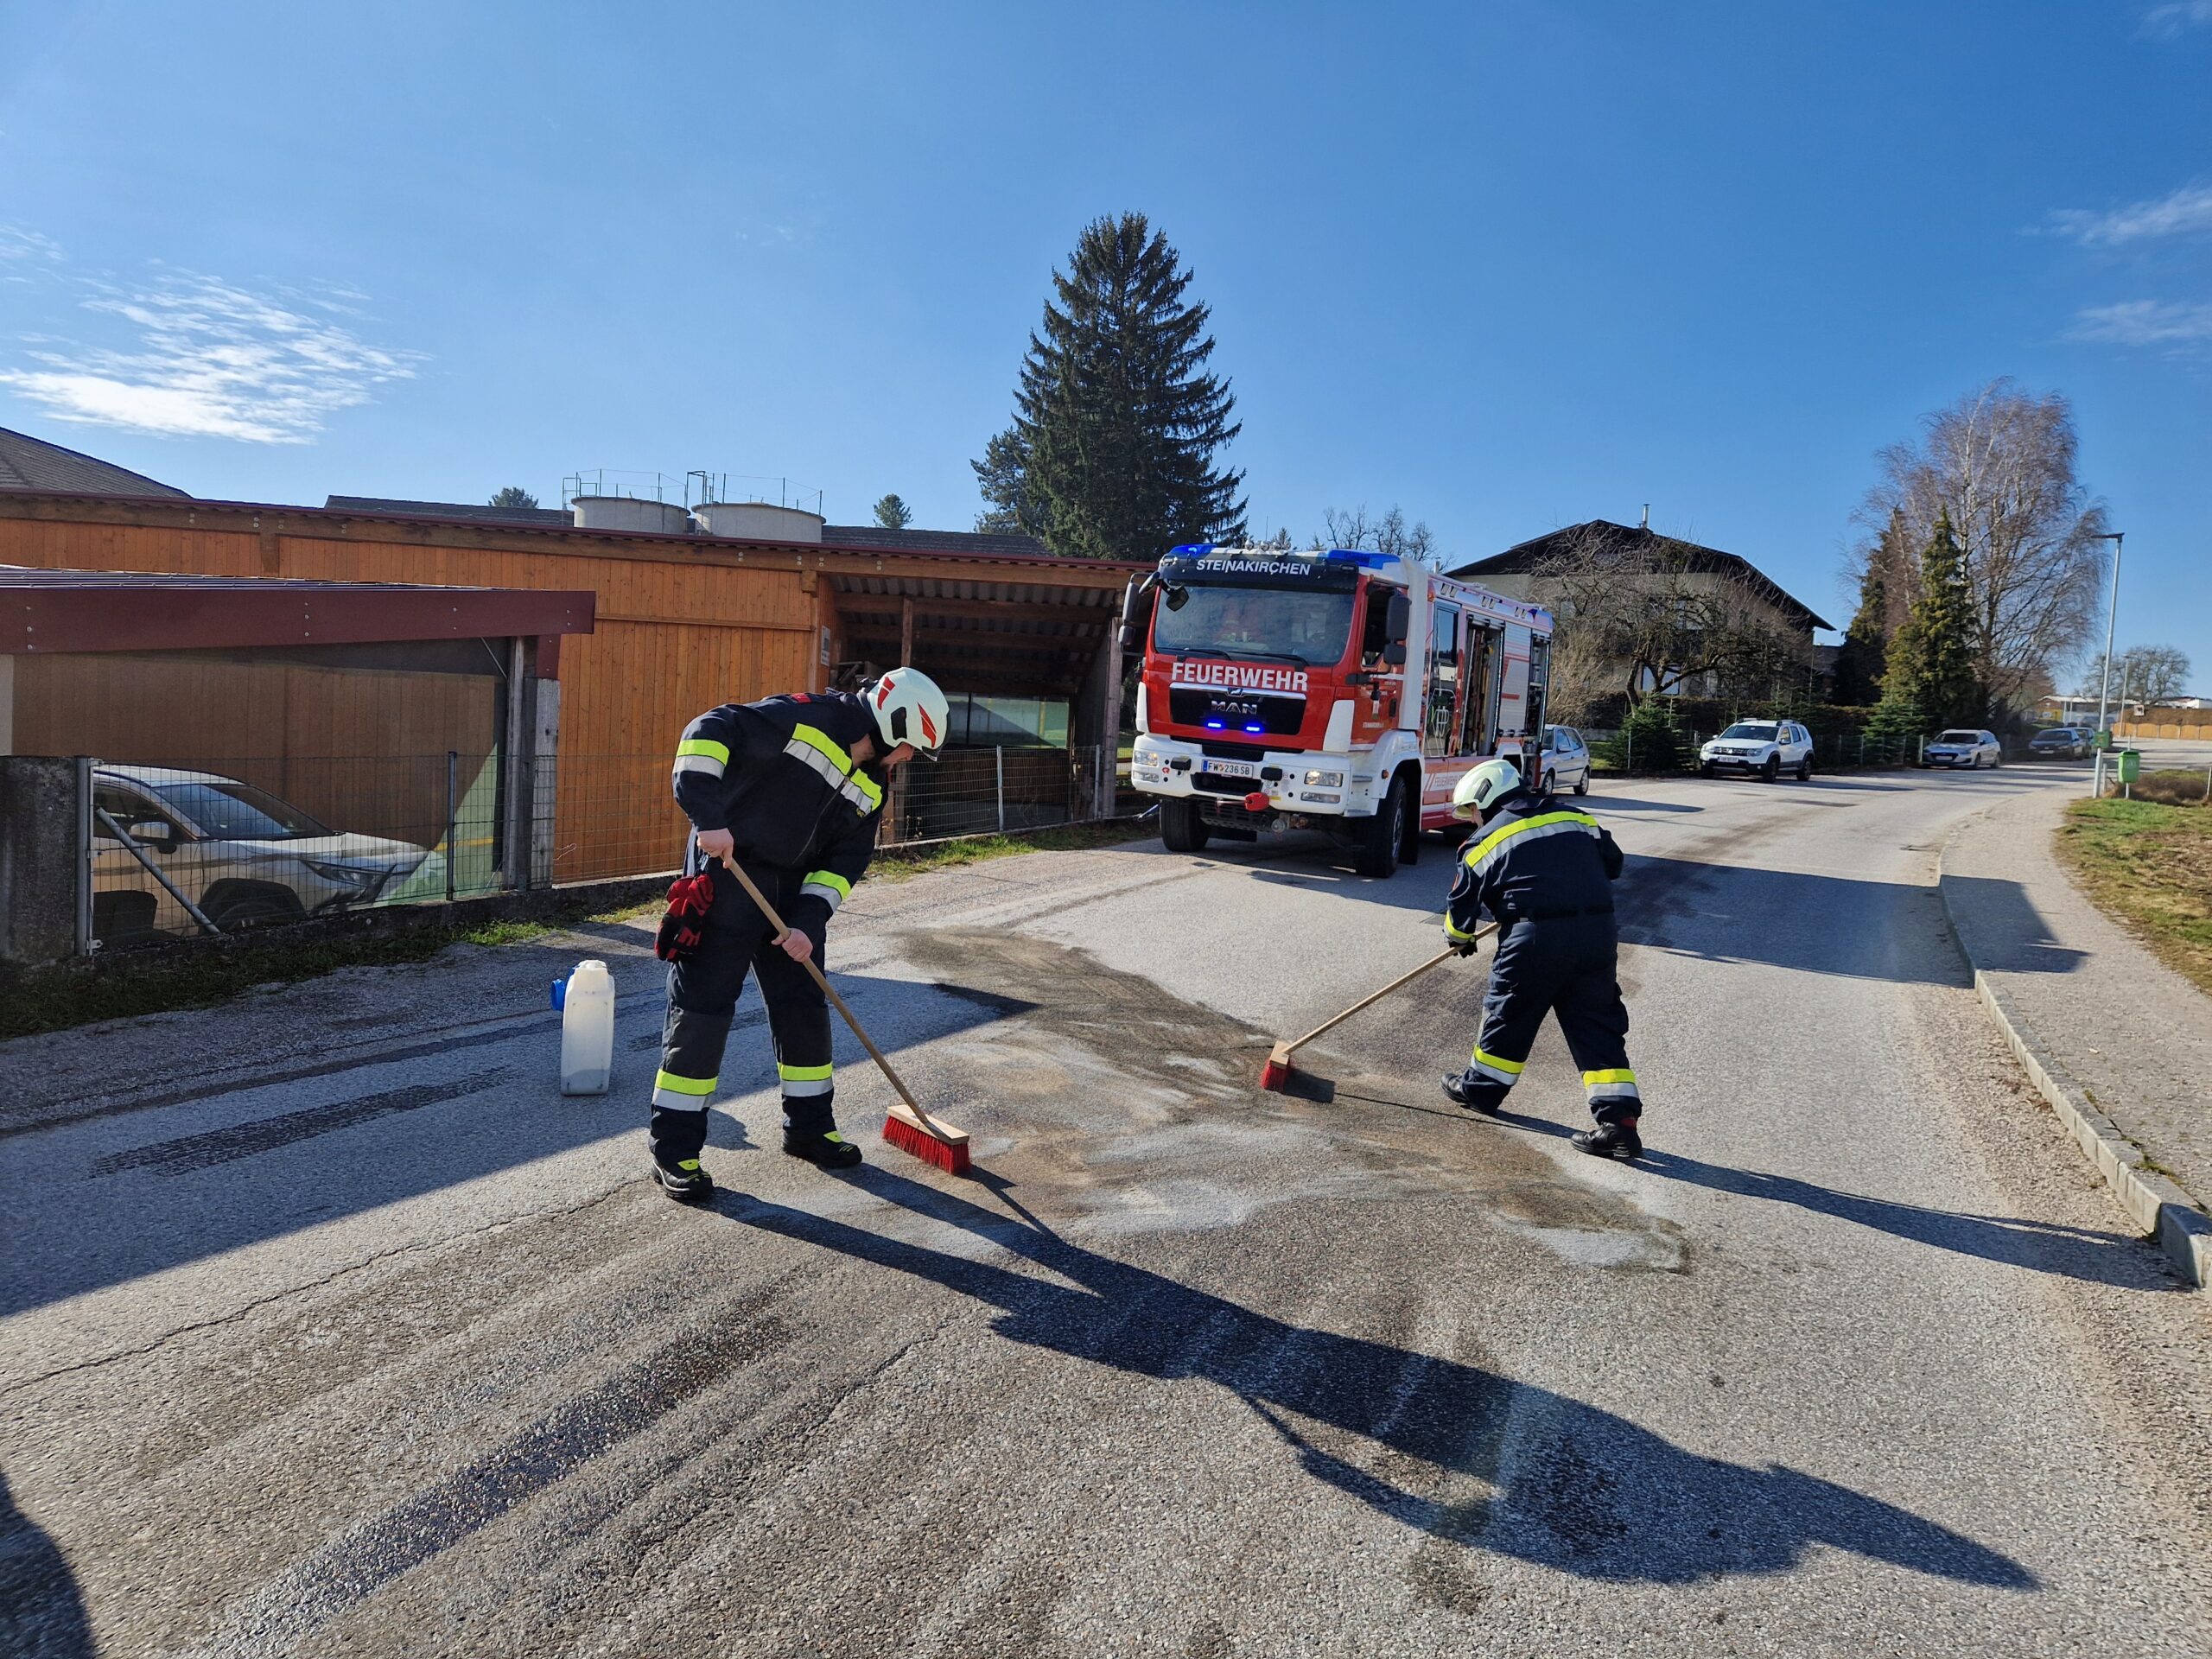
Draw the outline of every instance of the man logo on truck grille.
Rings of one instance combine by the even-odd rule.
[[[1232,662],[1198,662],[1178,660],[1173,666],[1171,685],[1175,688],[1198,688],[1268,693],[1303,698],[1306,694],[1308,678],[1305,670]]]

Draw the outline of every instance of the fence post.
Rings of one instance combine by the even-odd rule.
[[[457,810],[458,752],[448,750],[447,757],[446,859],[446,899],[450,903],[455,899],[455,868],[458,856],[458,844],[456,830]]]
[[[1624,774],[1633,775],[1633,734],[1631,726],[1624,734],[1625,749],[1624,765]]]
[[[92,956],[96,948],[93,900],[96,866],[92,826],[95,792],[92,772],[95,760],[86,756],[72,757],[74,779],[73,864],[76,873],[73,932],[76,955],[83,958]]]
[[[997,825],[998,832],[1002,835],[1006,830],[1003,764],[1003,746],[995,746],[995,780]]]

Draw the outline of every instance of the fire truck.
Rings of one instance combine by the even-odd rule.
[[[1191,544],[1175,548],[1126,593],[1120,634],[1125,652],[1142,652],[1131,777],[1136,789],[1158,797],[1163,839],[1172,850],[1198,851],[1212,838],[1249,842],[1269,828],[1320,829],[1354,849],[1360,874],[1383,877],[1418,857],[1420,832],[1452,825],[1451,790],[1478,760],[1504,754],[1529,769],[1539,763],[1552,619],[1548,612],[1436,574],[1416,563],[1364,550],[1303,550]]]

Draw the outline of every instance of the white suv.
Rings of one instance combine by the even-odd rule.
[[[442,856],[419,845],[384,837],[332,831],[296,807],[238,779],[205,772],[105,764],[94,771],[93,917],[95,937],[104,944],[196,929],[176,893],[191,899],[221,932],[373,902],[418,871],[442,880]]]
[[[1782,772],[1790,772],[1801,782],[1811,778],[1813,742],[1806,728],[1794,721],[1737,721],[1701,747],[1699,759],[1699,775],[1711,779],[1725,769],[1758,774],[1764,782],[1773,783]]]

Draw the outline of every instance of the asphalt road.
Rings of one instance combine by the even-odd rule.
[[[741,1012],[708,1160],[725,1191],[703,1211],[671,1205],[639,1179],[659,998],[643,933],[448,954],[422,968],[351,972],[232,1005],[0,1048],[0,1654],[225,1655],[2199,1654],[2212,1650],[2208,1313],[2140,1243],[1999,1052],[1929,885],[1947,826],[2027,790],[2080,786],[2078,767],[1986,774],[1609,785],[1590,798],[1626,847],[1623,968],[1652,1156],[1629,1168],[1572,1153],[1580,1089],[1548,1031],[1503,1121],[1471,1120],[1435,1090],[1471,1039],[1484,968],[1455,963],[1331,1035],[1300,1098],[1254,1087],[1270,1033],[1301,1029],[1433,950],[1449,849],[1382,884],[1357,880],[1315,846],[1034,855],[860,891],[831,939],[841,986],[925,1098],[976,1135],[976,1177],[957,1181],[880,1146],[849,1179],[785,1160],[757,1001]],[[622,996],[615,1096],[562,1099],[544,980],[585,947],[612,960]],[[888,1098],[854,1045],[839,1046],[844,1122],[860,1129]]]

